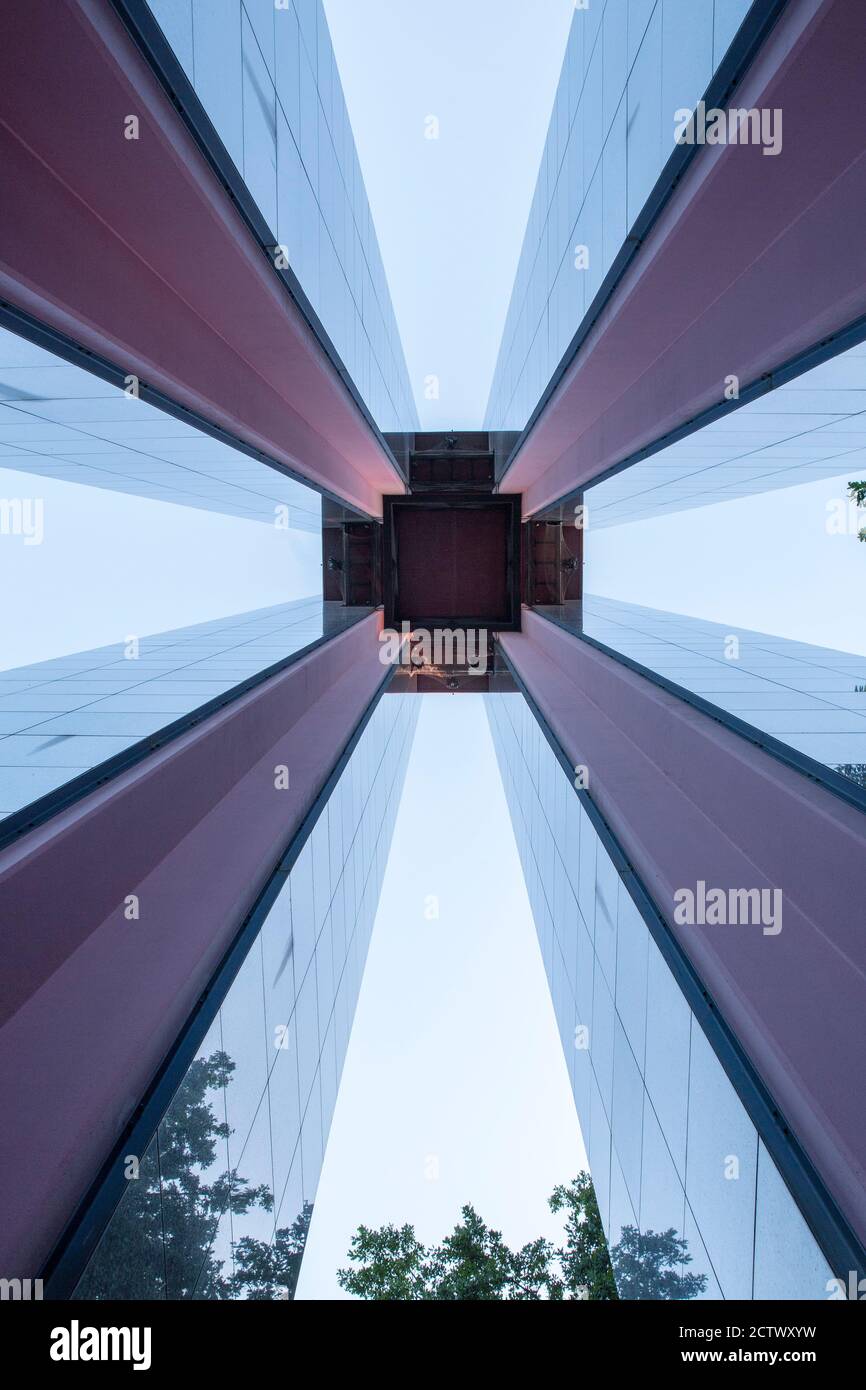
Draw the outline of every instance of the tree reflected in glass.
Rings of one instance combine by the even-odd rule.
[[[220,1224],[228,1216],[240,1218],[257,1208],[273,1211],[274,1195],[266,1183],[253,1186],[234,1168],[220,1168],[218,1160],[231,1131],[217,1113],[224,1113],[223,1091],[231,1082],[236,1065],[224,1051],[217,1051],[192,1063],[158,1131],[119,1205],[74,1295],[78,1299],[180,1299],[293,1299],[313,1206],[307,1202],[291,1225],[277,1229],[271,1242],[244,1235],[231,1243],[231,1259],[219,1259],[214,1247]]]
[[[687,1242],[671,1228],[663,1232],[640,1232],[633,1224],[622,1227],[621,1238],[611,1251],[611,1260],[620,1298],[626,1300],[692,1300],[705,1291],[708,1276],[684,1272],[682,1267],[692,1262],[692,1257],[687,1252]]]

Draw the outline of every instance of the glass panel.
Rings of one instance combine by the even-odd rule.
[[[276,227],[276,120],[275,89],[253,29],[244,13],[242,31],[244,144],[244,179],[270,228]]]
[[[163,1237],[163,1220],[157,1143],[154,1138],[141,1161],[137,1178],[131,1181],[109,1227],[76,1291],[76,1297],[91,1300],[119,1299],[148,1301],[165,1298],[165,1253]]]
[[[540,741],[538,727],[521,694],[497,693],[484,696],[572,1082],[581,1128],[621,1297],[645,1299],[752,1298],[753,1255],[755,1260],[755,1296],[819,1297],[827,1265],[770,1161],[758,1178],[758,1137],[744,1107],[701,1030],[590,817],[587,800]],[[582,906],[576,932],[572,891],[554,891],[564,845],[569,879]],[[576,937],[576,997],[560,947]],[[780,1266],[788,1240],[795,1257],[785,1273]]]
[[[238,170],[242,172],[244,165],[243,122],[243,84],[241,46],[241,7],[238,0],[193,0],[193,47],[195,55],[194,83],[199,97]],[[163,22],[162,12],[156,15]]]
[[[688,1201],[713,1262],[715,1273],[726,1298],[750,1298],[751,1290],[757,1149],[757,1134],[702,1032],[693,1018],[690,1063],[686,1190]]]
[[[745,12],[742,0],[721,6],[708,0],[619,0],[615,3],[576,8],[490,395],[484,426],[490,430],[522,430],[674,147],[675,110],[696,105]],[[588,263],[576,268],[575,248],[588,248]],[[714,22],[720,8],[729,12]]]
[[[288,252],[289,263],[382,431],[412,431],[418,428],[418,418],[387,283],[368,209],[325,14],[318,0],[295,0],[295,4],[278,8],[269,0],[151,0],[149,5],[275,238]]]
[[[846,1270],[834,1275],[819,1249],[763,1143],[759,1142],[755,1241],[754,1298],[770,1300],[826,1299],[832,1296],[856,1300],[862,1298],[862,1290]]]
[[[297,932],[303,923],[312,940],[313,859],[309,840],[266,918],[192,1066],[188,1070],[141,1165],[141,1175],[117,1209],[75,1293],[78,1298],[275,1299],[293,1296],[349,1036],[393,823],[420,705],[414,695],[382,697],[338,784],[342,855],[331,859],[328,827],[334,822],[327,804],[317,823],[325,862],[336,876],[342,926],[334,932],[329,914],[299,987]],[[345,881],[346,866],[362,837],[367,847],[357,879]],[[378,779],[382,795],[372,793]]]

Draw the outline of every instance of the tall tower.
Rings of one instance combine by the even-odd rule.
[[[866,265],[856,227],[866,196],[860,105],[866,46],[861,0],[608,0],[576,9],[483,428],[421,433],[321,0],[29,0],[0,16],[0,157],[12,199],[0,224],[0,466],[286,527],[321,537],[322,592],[275,606],[3,671],[0,686],[0,919],[4,952],[0,1025],[0,1269],[61,1299],[233,1299],[293,1296],[417,714],[416,692],[484,694],[615,1274],[623,1297],[659,1297],[658,1266],[693,1273],[703,1297],[816,1299],[866,1277],[866,1123],[851,1065],[866,1044],[862,903],[866,900],[866,661],[851,654],[601,598],[588,587],[596,528],[831,476],[858,459],[866,385]],[[41,514],[4,502],[3,525],[35,539]]]

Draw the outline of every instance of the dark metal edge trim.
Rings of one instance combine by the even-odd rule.
[[[700,148],[696,145],[677,145],[665,164],[656,182],[554,372],[543,393],[497,476],[497,484],[503,481],[595,323],[601,315],[630,265],[680,183]],[[755,0],[712,77],[702,99],[708,107],[723,107],[739,84],[786,7],[789,0]]]
[[[0,327],[15,333],[56,356],[88,372],[122,391],[126,386],[127,373],[108,359],[76,342],[6,301],[0,298]],[[252,459],[302,484],[310,490],[366,520],[378,519],[267,454],[262,452],[200,414],[180,404],[145,382],[139,381],[139,398],[164,412]],[[185,503],[191,509],[210,510]]]
[[[294,273],[289,269],[276,269],[271,251],[279,243],[266,222],[162,30],[145,0],[109,0],[118,17],[163,87],[231,201],[235,206],[259,245],[273,272],[280,280],[336,371],[383,453],[400,479],[406,483],[406,476],[369,410],[354,381]]]
[[[0,822],[0,851],[126,771],[140,763],[216,713],[231,705],[269,679],[281,673],[326,643],[346,632],[377,610],[371,610],[354,618],[338,631],[326,634],[195,708],[157,731],[23,807]]]
[[[39,1274],[45,1285],[46,1300],[69,1300],[126,1189],[122,1160],[130,1154],[144,1155],[276,899],[330,797],[395,672],[389,667],[307,814],[293,835],[192,1011],[178,1037],[85,1196],[81,1200]]]
[[[596,639],[578,631],[559,618],[544,612],[543,608],[532,608],[534,613],[567,633],[575,640],[584,642],[638,674],[756,746],[800,774],[805,776],[861,812],[866,812],[866,790],[829,767],[789,746],[783,741],[750,724],[703,697],[681,686]]]
[[[661,914],[588,790],[574,787],[574,768],[508,654],[501,650],[507,666],[584,809],[676,981],[812,1233],[824,1253],[835,1276],[847,1281],[849,1271],[856,1271],[858,1280],[866,1274],[866,1250],[844,1216],[740,1043]]]

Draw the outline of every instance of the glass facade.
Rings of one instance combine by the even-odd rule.
[[[866,345],[858,345],[817,367],[588,489],[584,496],[593,528],[614,525],[825,479],[841,479],[834,489],[828,487],[827,526],[848,525],[845,515],[835,516],[846,495],[846,481],[863,477],[866,463]]]
[[[584,600],[554,608],[539,607],[537,611],[594,639],[798,751],[866,786],[866,657],[784,638],[590,594]]]
[[[372,610],[355,610],[310,597],[33,664],[0,671],[0,819],[125,750],[266,669]]]
[[[675,111],[695,108],[750,7],[751,0],[593,0],[587,9],[576,7],[488,403],[485,429],[508,431],[523,429],[675,146]]]
[[[586,793],[578,795],[521,694],[497,693],[484,696],[574,1093],[579,1119],[621,1298],[826,1299],[831,1270],[673,976],[587,811]]]
[[[149,0],[149,5],[278,244],[286,248],[292,268],[380,430],[411,431],[418,427],[417,413],[324,11],[320,0],[289,0],[278,7],[273,0]]]
[[[420,703],[407,695],[380,698],[342,774],[309,835],[149,1146],[139,1161],[124,1163],[129,1185],[76,1290],[77,1299],[279,1299],[293,1296],[346,1052]]]
[[[0,468],[134,495],[316,533],[321,528],[321,500],[316,491],[180,420],[0,327]]]

